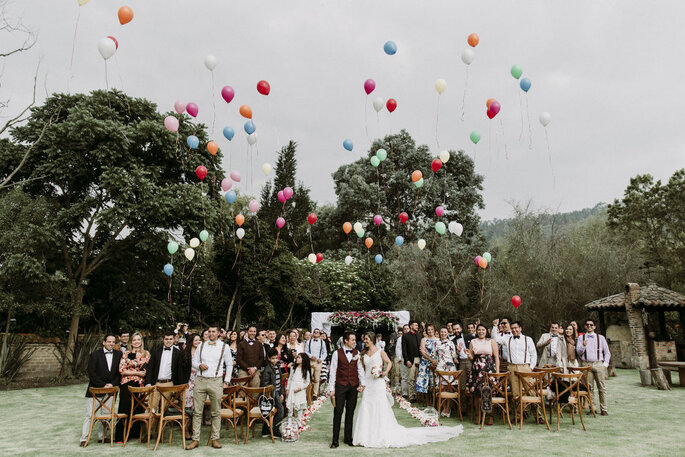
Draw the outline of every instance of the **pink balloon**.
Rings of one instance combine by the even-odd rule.
[[[437,206],[435,210],[436,214],[438,217],[442,217],[444,213],[444,208],[441,206]]]
[[[178,100],[174,103],[174,107],[175,111],[179,114],[183,114],[185,112],[186,106],[186,102],[179,100]]]
[[[177,132],[179,127],[179,122],[177,118],[173,116],[167,116],[164,120],[164,125],[169,131],[173,132]]]
[[[230,190],[233,184],[231,180],[228,178],[224,178],[221,182],[221,187],[223,191],[227,191]]]
[[[364,83],[364,89],[367,95],[374,91],[376,84],[374,80],[372,79],[367,79]]]
[[[278,219],[277,217],[276,224],[279,229],[281,229],[285,224],[285,220],[283,217],[279,217]]]
[[[377,224],[377,226],[381,225],[382,221],[382,217],[379,215],[375,215],[373,219],[376,226]]]
[[[490,105],[489,110],[493,112],[495,115],[499,113],[501,108],[501,104],[497,101],[493,101]]]
[[[186,105],[186,109],[188,113],[189,114],[193,117],[196,117],[199,111],[198,105],[193,102],[191,102]]]
[[[284,194],[283,191],[279,191],[277,194],[278,201],[279,200],[281,203],[285,203],[287,199],[286,199]]]
[[[253,199],[249,202],[248,206],[249,210],[254,214],[260,209],[260,205],[258,201],[254,199]]]
[[[241,180],[241,175],[239,171],[231,171],[230,173],[230,177],[233,181],[238,182],[242,181]]]
[[[481,256],[479,255],[474,258],[476,259],[474,259],[477,266],[479,265],[479,260],[480,262]]]
[[[221,94],[226,103],[230,103],[234,97],[235,96],[234,89],[230,86],[224,86],[221,91]]]
[[[294,192],[292,188],[290,187],[286,187],[283,189],[283,193],[284,195],[286,200],[288,200],[293,196]]]

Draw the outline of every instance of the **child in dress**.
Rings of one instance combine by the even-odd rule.
[[[306,390],[311,381],[311,370],[309,357],[304,353],[299,353],[296,358],[290,370],[290,376],[288,380],[287,390],[286,407],[290,416],[297,412],[298,421],[301,423],[303,413],[307,406],[307,401]]]

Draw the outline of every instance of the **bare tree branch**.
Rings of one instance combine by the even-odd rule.
[[[36,99],[37,80],[38,76],[39,64],[36,69],[36,74],[35,72],[34,79],[32,99],[31,103],[22,110],[18,115],[11,119],[6,122],[2,128],[0,128],[0,135],[6,131],[6,130],[14,125],[23,121],[24,119],[22,118],[27,111],[35,105]]]

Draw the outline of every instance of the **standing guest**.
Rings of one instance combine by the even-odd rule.
[[[553,322],[548,333],[543,333],[537,343],[537,348],[542,350],[540,365],[544,367],[546,365],[552,365],[563,368],[564,372],[566,372],[567,359],[567,350],[565,344],[565,340],[559,333],[560,328],[558,323]]]
[[[362,364],[359,360],[359,353],[356,349],[356,337],[353,332],[347,331],[343,334],[344,345],[334,352],[331,361],[329,392],[334,396],[334,413],[332,442],[330,448],[337,448],[339,444],[339,435],[343,411],[345,411],[345,420],[344,443],[353,446],[353,418],[359,392],[364,391],[365,381],[365,373]]]
[[[442,327],[439,332],[439,340],[436,346],[436,370],[443,371],[456,371],[456,367],[455,360],[458,361],[458,354],[453,342],[449,338],[449,333],[446,327]],[[451,412],[451,402],[448,401],[442,414],[445,417],[449,417]],[[452,378],[447,376],[446,381],[441,381],[444,383],[447,381],[452,382]]]
[[[330,362],[332,355],[333,349],[329,338],[326,332],[322,331],[321,334],[321,338],[326,348],[327,355],[322,361],[322,370],[320,379],[322,385],[328,381],[328,377]],[[325,389],[321,389],[325,392],[328,391]]]
[[[234,331],[230,331],[228,335],[228,343],[229,347],[233,361],[237,360],[237,348],[239,336],[238,332]],[[234,363],[232,371],[232,377],[237,377],[240,375],[238,374],[239,368],[237,364],[238,363]]]
[[[163,346],[152,351],[146,374],[146,386],[154,385],[160,387],[172,386],[181,384],[181,352],[174,345],[174,333],[172,329],[165,332],[163,340]],[[161,396],[157,391],[154,391],[150,400],[150,406],[153,412],[159,412],[159,407]]]
[[[408,394],[407,385],[407,375],[408,369],[403,360],[402,347],[402,342],[405,331],[409,332],[409,326],[405,325],[404,327],[398,327],[397,332],[397,339],[395,345],[394,352],[390,355],[394,358],[392,367],[394,372],[394,392],[407,398]]]
[[[233,360],[227,345],[218,339],[219,333],[219,326],[213,325],[208,328],[209,340],[200,344],[193,355],[192,366],[197,372],[194,389],[193,398],[194,409],[192,442],[185,449],[193,449],[198,447],[201,429],[205,399],[209,396],[212,421],[212,429],[211,444],[213,448],[222,448],[219,442],[221,425],[221,402],[223,391],[230,384]]]
[[[477,338],[476,329],[477,326],[479,322],[477,320],[476,322],[470,323],[467,324],[467,331],[464,335],[464,344],[467,351],[469,350],[471,340]]]
[[[270,348],[274,347],[276,343],[277,333],[275,330],[268,330],[267,335],[267,343],[269,344]]]
[[[208,334],[208,330],[206,329],[202,331],[201,336],[202,341],[204,342],[208,341],[209,338]]]
[[[128,330],[122,330],[120,333],[119,340],[115,346],[114,345],[114,350],[117,350],[123,353],[127,351],[128,349],[129,342],[130,338],[130,334]]]
[[[298,331],[294,329],[289,332],[288,337],[287,349],[289,353],[290,362],[294,361],[297,355],[298,354],[304,352],[304,348],[302,344],[298,342]]]
[[[593,319],[587,318],[585,324],[585,334],[579,337],[577,343],[577,353],[580,357],[582,362],[581,365],[591,367],[588,378],[590,389],[593,390],[595,380],[599,394],[599,399],[601,411],[601,415],[606,416],[608,415],[606,399],[606,390],[605,383],[608,377],[607,369],[610,363],[611,355],[607,342],[604,336],[595,333],[596,324]]]
[[[128,416],[131,412],[132,406],[132,401],[128,386],[137,387],[142,387],[145,383],[146,368],[150,358],[150,353],[144,349],[142,333],[135,332],[130,340],[129,351],[124,352],[119,364],[119,370],[121,377],[121,385],[119,395],[119,400],[118,413],[122,413]],[[115,440],[118,442],[123,441],[125,433],[125,421],[118,421],[116,425],[116,436]],[[135,422],[131,429],[132,436],[138,437],[140,433],[140,422]],[[145,412],[139,405],[134,409],[134,414]]]
[[[239,336],[238,340],[239,342],[245,340],[247,336],[247,332],[244,330],[240,330],[239,332]]]
[[[386,346],[386,342],[381,338],[383,338],[381,333],[377,333],[379,334],[376,334],[376,338],[375,345],[381,349],[381,350],[385,350]]]
[[[571,321],[570,324],[573,327],[576,339],[577,340],[580,335],[583,335],[583,333],[579,331],[578,325],[576,321]]]
[[[270,348],[267,354],[267,358],[268,362],[263,371],[260,382],[261,387],[274,386],[272,393],[272,397],[274,401],[274,406],[277,410],[273,422],[274,427],[273,432],[273,436],[280,437],[280,430],[278,426],[284,416],[284,410],[283,405],[284,397],[281,376],[281,371],[278,352],[275,348]],[[262,429],[262,437],[270,436],[268,425],[264,423]]]
[[[574,329],[572,325],[569,325],[565,328],[564,339],[566,345],[567,363],[567,367],[578,367],[579,365],[577,358],[576,348],[577,342],[577,333]]]
[[[303,412],[307,407],[307,399],[306,390],[310,383],[312,378],[309,358],[306,353],[299,353],[296,357],[291,369],[291,374],[288,381],[288,389],[286,403],[286,407],[291,417],[296,411],[298,419],[301,425]]]
[[[500,368],[503,372],[507,372],[508,356],[504,348],[503,343],[505,341],[512,335],[509,318],[504,317],[500,320],[496,318],[493,322],[493,328],[491,332],[491,337],[497,342],[500,361]]]
[[[262,344],[263,348],[263,364],[260,368],[260,372],[268,363],[267,354],[270,348],[271,349],[267,341],[266,334],[266,330],[259,330],[257,333],[257,341]]]
[[[475,395],[480,396],[485,383],[485,379],[486,373],[495,372],[499,372],[500,364],[498,346],[495,340],[487,338],[487,328],[482,324],[478,324],[476,328],[477,338],[470,341],[469,357],[472,361],[472,367],[468,381],[468,387],[470,392]],[[488,423],[490,426],[493,422],[493,417],[490,413]]]
[[[451,321],[446,324],[446,328],[448,331],[448,338],[451,339],[453,338],[454,334],[453,321],[452,323]]]
[[[236,361],[239,366],[239,377],[250,377],[248,387],[259,387],[260,383],[260,369],[264,363],[264,345],[255,339],[257,332],[256,326],[252,325],[248,327],[246,339],[240,340],[237,346],[237,357]]]
[[[304,346],[311,338],[313,334],[309,331],[304,331],[303,336],[302,342]]]
[[[421,340],[420,347],[421,359],[416,380],[416,393],[426,394],[433,385],[433,376],[430,368],[431,366],[435,367],[437,363],[437,346],[438,340],[435,335],[435,328],[433,324],[428,324],[426,327],[426,337]]]
[[[419,326],[417,321],[410,321],[408,332],[404,333],[402,340],[402,344],[403,360],[408,370],[407,375],[407,380],[409,400],[411,402],[416,401],[416,382],[418,369],[421,359],[420,345],[421,337],[419,333]]]
[[[312,394],[315,399],[319,395],[320,381],[323,360],[327,357],[327,351],[325,343],[320,339],[320,329],[314,329],[312,337],[308,340],[306,340],[304,345],[305,351],[310,361],[311,366],[313,387]]]
[[[112,333],[105,333],[102,343],[102,348],[97,349],[90,354],[87,369],[89,380],[88,388],[85,395],[87,400],[86,414],[84,418],[80,442],[80,446],[84,448],[90,428],[91,417],[93,413],[93,404],[92,395],[89,389],[92,387],[101,388],[119,386],[121,378],[119,366],[122,355],[120,351],[114,349],[116,338]],[[103,427],[102,422],[98,421],[98,440],[102,440],[103,436]],[[110,408],[114,407],[110,400],[106,405]]]
[[[192,416],[194,409],[194,403],[193,399],[195,380],[197,376],[197,370],[192,367],[192,359],[197,348],[202,342],[199,334],[193,334],[189,335],[187,344],[182,352],[181,361],[181,365],[180,384],[188,384],[188,388],[185,395],[185,407],[186,413],[190,416]],[[189,421],[185,433],[185,438],[190,440],[192,432],[192,421]]]
[[[468,349],[471,339],[473,339],[472,335],[462,334],[462,329],[461,324],[457,323],[452,326],[455,331],[453,342],[458,354],[458,370],[462,371],[459,382],[460,390],[463,392],[466,388],[466,380],[467,380],[473,364],[469,358]],[[462,412],[466,412],[466,402],[462,402]],[[469,324],[466,328],[475,330],[474,324]],[[466,337],[469,337],[467,344]]]
[[[184,340],[182,344],[180,334],[175,332],[174,334],[173,341],[173,346],[180,351],[182,352]]]
[[[275,342],[274,349],[277,351],[279,359],[279,365],[283,374],[288,373],[288,365],[292,362],[290,353],[287,349],[287,338],[284,334],[280,334],[275,338]]]
[[[537,353],[532,338],[522,335],[522,326],[520,322],[516,321],[510,324],[512,334],[505,341],[503,346],[509,360],[508,369],[510,373],[509,378],[509,383],[513,397],[519,397],[520,380],[515,373],[518,372],[529,373],[533,371],[537,363]]]

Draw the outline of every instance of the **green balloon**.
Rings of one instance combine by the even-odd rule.
[[[178,251],[179,247],[178,243],[177,243],[174,241],[170,241],[167,246],[167,247],[169,254],[173,255],[174,254]]]
[[[359,237],[357,238],[362,238],[364,236],[365,232],[363,230],[359,230],[361,231],[356,232],[356,235]]]
[[[375,167],[378,167],[381,161],[380,160],[377,156],[372,156],[370,160],[371,165]]]
[[[423,186],[424,182],[423,178],[422,178],[415,182],[414,183],[415,187],[417,188],[421,188]]]
[[[200,240],[203,242],[204,242],[208,239],[209,235],[209,234],[206,230],[202,230],[199,235]]]
[[[471,132],[470,136],[470,140],[475,144],[476,144],[480,141],[481,137],[481,136],[479,132],[474,130],[474,131]]]
[[[516,79],[519,79],[521,76],[523,72],[523,70],[521,66],[517,65],[513,65],[511,68],[510,72],[512,76]]]
[[[387,151],[383,149],[379,149],[376,153],[376,157],[382,162],[386,160],[387,156]]]
[[[435,224],[435,229],[439,234],[443,235],[446,231],[446,227],[444,223],[440,221]]]
[[[489,252],[485,252],[482,257],[486,259],[490,263],[492,258],[490,253]]]

